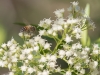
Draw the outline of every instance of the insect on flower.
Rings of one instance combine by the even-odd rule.
[[[21,32],[30,33],[34,33],[36,29],[34,28],[36,27],[29,25],[24,26],[21,30]]]

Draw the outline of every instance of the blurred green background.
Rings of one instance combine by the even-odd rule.
[[[24,23],[26,22],[28,23],[39,24],[40,20],[44,19],[45,18],[50,18],[51,16],[51,19],[55,19],[55,16],[53,12],[57,9],[65,8],[63,9],[67,10],[65,12],[65,16],[66,18],[68,14],[67,9],[71,4],[70,3],[70,2],[77,1],[79,2],[79,6],[84,9],[87,3],[91,4],[90,5],[90,16],[93,21],[94,21],[96,28],[93,32],[93,30],[89,30],[89,35],[91,39],[91,41],[93,41],[97,40],[100,36],[100,0],[0,0],[0,44],[5,42],[5,43],[13,37],[20,43],[21,43],[21,39],[18,35],[19,32],[22,27],[23,26],[18,25],[14,25],[15,22],[20,22]],[[0,75],[1,75],[1,72],[5,73],[6,72],[2,69],[0,69]]]

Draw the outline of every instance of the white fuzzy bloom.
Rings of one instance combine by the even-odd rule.
[[[19,35],[22,39],[24,36],[23,32],[20,32]]]
[[[44,70],[41,75],[49,75],[49,71],[48,70]]]
[[[30,62],[28,60],[24,60],[26,64]]]
[[[75,38],[78,39],[82,38],[81,37],[81,36],[78,32],[76,35],[75,33]]]
[[[27,70],[27,67],[28,66],[24,65],[20,67],[22,71],[22,72]]]
[[[5,43],[0,46],[5,49],[6,49],[7,45],[7,43],[6,45]]]
[[[14,75],[14,73],[13,72],[9,72],[9,74],[7,75]]]
[[[42,56],[41,57],[39,61],[40,62],[46,62],[46,60],[47,62],[46,57]]]
[[[99,50],[94,50],[93,49],[92,54],[97,55],[99,54]]]
[[[30,68],[27,68],[27,72],[30,74],[34,72],[34,69],[32,67],[28,67]]]
[[[48,28],[52,22],[53,21],[49,19],[51,18],[47,19],[44,19],[40,21],[39,26],[41,27]]]
[[[52,21],[49,17],[49,19],[45,19],[45,23],[48,25],[49,25],[53,22]]]
[[[64,19],[65,20],[66,19],[61,18],[57,19],[54,23],[60,25],[64,25],[65,23]]]
[[[91,75],[99,75],[100,73],[100,71],[98,69],[94,69],[91,73]]]
[[[45,35],[46,34],[46,30],[40,30],[39,33],[39,35]]]
[[[85,47],[84,50],[88,52],[90,51],[90,48],[89,47]]]
[[[80,63],[76,63],[74,66],[75,69],[79,71],[81,67],[81,64]]]
[[[59,52],[58,52],[60,57],[63,58],[65,55],[65,51],[63,50],[59,50]]]
[[[20,57],[18,57],[22,60],[24,60],[26,58],[25,55],[26,54],[20,54]]]
[[[30,60],[34,59],[33,58],[33,55],[31,54],[29,54],[27,58]]]
[[[65,43],[69,43],[74,40],[71,39],[71,35],[70,37],[67,33],[66,36],[65,40],[67,42]]]
[[[75,60],[73,59],[75,58],[70,58],[67,63],[71,65],[73,65]]]
[[[69,57],[74,53],[72,50],[68,50],[67,52],[66,50],[66,56]]]
[[[12,64],[10,62],[8,65],[8,69],[10,70],[12,66]]]
[[[51,29],[47,30],[48,35],[49,34],[52,34],[54,32],[52,31],[54,30]]]
[[[53,61],[56,62],[57,56],[55,55],[51,55],[49,61]]]
[[[81,69],[80,72],[81,74],[85,74],[85,69]]]
[[[40,64],[39,67],[39,68],[43,69],[44,65]]]
[[[12,41],[8,41],[7,44],[8,48],[9,47],[14,44],[13,43]]]
[[[73,6],[76,6],[80,3],[78,2],[74,2],[76,1],[72,2],[71,2]]]
[[[98,49],[99,48],[98,44],[93,44],[94,49]]]
[[[50,49],[50,47],[51,47],[49,43],[45,43],[44,48],[45,49]]]
[[[89,67],[92,69],[96,69],[97,65],[98,67],[98,62],[96,61],[91,62],[89,63]]]
[[[36,53],[39,49],[39,46],[38,45],[34,47],[34,51],[36,51]]]
[[[67,24],[75,24],[79,23],[79,19],[68,19],[67,22]]]
[[[12,60],[10,61],[14,62],[18,62],[18,58],[17,58],[14,56],[11,57]]]
[[[81,33],[81,28],[77,27],[76,26],[73,30],[73,33]]]
[[[48,62],[47,65],[52,68],[55,68],[56,64],[56,62]]]
[[[65,10],[64,9],[60,9],[55,11],[54,10],[55,15],[59,18],[62,18],[63,16],[63,14]]]
[[[55,32],[53,32],[53,36],[56,36],[58,34]]]
[[[41,40],[41,36],[38,35],[34,37],[34,41],[39,42],[37,41]]]
[[[77,50],[78,49],[81,49],[82,47],[82,46],[79,41],[76,45]]]
[[[3,67],[4,67],[4,61],[0,60],[0,66]]]
[[[40,39],[39,42],[40,45],[44,46],[45,44],[45,40],[44,39]]]
[[[65,75],[72,75],[71,71],[67,71]]]

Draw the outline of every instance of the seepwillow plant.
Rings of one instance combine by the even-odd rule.
[[[71,2],[71,6],[68,8],[69,14],[69,16],[65,18],[64,17],[64,9],[61,9],[54,11],[54,15],[55,14],[57,19],[55,20],[51,20],[51,18],[41,20],[36,29],[40,33],[37,33],[39,34],[32,37],[33,34],[34,33],[29,33],[20,32],[19,35],[24,41],[23,45],[21,45],[16,41],[13,38],[5,44],[5,43],[1,45],[0,50],[0,66],[8,68],[11,71],[6,75],[50,75],[54,74],[53,75],[57,73],[61,75],[97,75],[99,74],[100,56],[100,46],[99,48],[98,44],[90,44],[93,46],[83,46],[80,41],[81,37],[81,32],[87,29],[93,29],[95,28],[94,24],[89,17],[85,13],[83,9],[82,11],[78,5],[78,2]],[[59,65],[57,62],[58,59],[60,59],[65,62],[66,62],[67,67],[66,68],[62,68],[62,64]],[[44,37],[53,38],[51,39],[55,42],[53,43],[51,42]]]

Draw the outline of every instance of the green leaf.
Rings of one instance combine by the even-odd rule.
[[[87,29],[83,30],[81,34],[81,38],[82,36],[81,41],[81,42],[83,46],[89,46],[91,41],[90,42],[90,37],[89,37],[87,32],[88,32],[87,28],[88,29],[86,26]],[[90,12],[90,6],[91,5],[87,4],[85,10],[86,15],[89,16]],[[85,15],[84,14],[84,16],[85,16]]]
[[[0,44],[1,44],[5,41],[6,37],[6,32],[1,24],[0,25]]]
[[[17,22],[13,24],[17,25],[26,26],[26,24],[25,23],[21,23]]]

